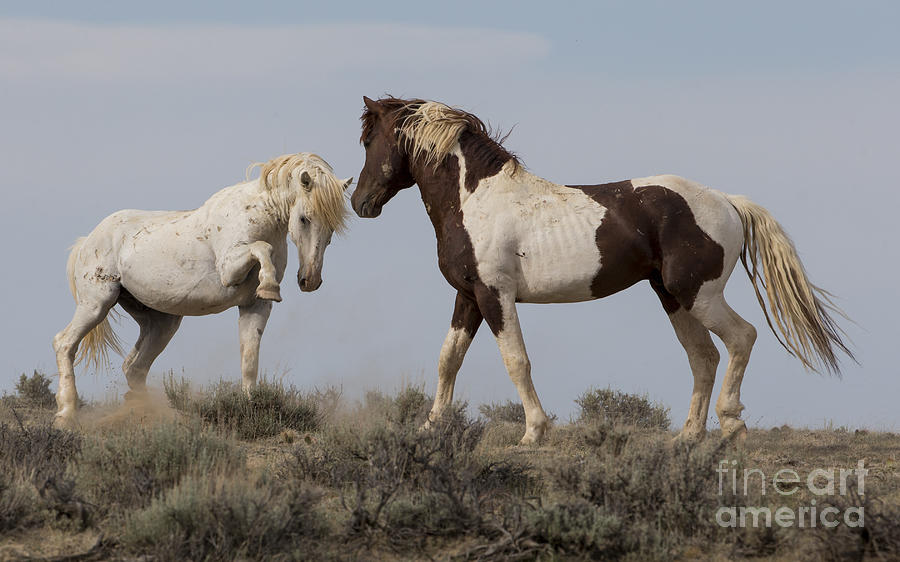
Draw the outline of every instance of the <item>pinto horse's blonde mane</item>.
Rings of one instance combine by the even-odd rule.
[[[492,132],[486,124],[476,116],[463,110],[439,102],[417,99],[407,100],[391,97],[387,97],[377,101],[386,109],[385,117],[392,120],[392,127],[399,132],[400,140],[412,160],[423,156],[426,165],[437,166],[450,154],[464,132],[472,133],[479,141],[478,150],[486,156],[500,159],[504,161],[511,159],[518,167],[519,162],[516,156],[501,146],[506,137],[500,137]],[[375,115],[367,110],[363,115],[363,140],[370,134],[373,127]]]
[[[269,195],[274,214],[282,221],[287,222],[292,206],[299,195],[309,215],[315,220],[320,221],[336,232],[343,232],[346,228],[348,214],[344,183],[335,176],[331,167],[324,159],[314,153],[298,153],[279,156],[264,163],[254,163],[247,169],[247,176],[255,167],[260,167],[259,187]],[[311,188],[307,190],[302,188],[297,192],[291,193],[291,176],[306,170],[312,181]]]

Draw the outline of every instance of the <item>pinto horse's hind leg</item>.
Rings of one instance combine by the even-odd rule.
[[[53,342],[59,374],[59,384],[56,398],[58,409],[55,419],[55,425],[63,427],[71,425],[74,421],[75,412],[77,408],[77,393],[74,372],[74,361],[79,345],[87,334],[105,319],[110,309],[116,304],[120,288],[117,283],[101,283],[79,288],[76,310],[70,323],[54,337]]]
[[[692,395],[688,415],[678,439],[693,441],[702,439],[706,431],[706,424],[710,402],[720,355],[710,336],[710,332],[698,319],[688,312],[658,283],[651,283],[667,312],[678,339],[687,353],[694,380]]]
[[[744,407],[740,401],[740,389],[744,373],[757,335],[754,326],[739,316],[726,302],[720,288],[711,288],[708,292],[701,290],[690,312],[697,319],[724,342],[729,354],[729,360],[721,392],[717,401],[716,408],[724,438],[743,438],[746,434],[746,425],[739,417]]]
[[[440,354],[438,369],[438,383],[433,407],[430,412],[426,426],[440,418],[444,410],[452,401],[456,377],[468,349],[482,321],[483,317],[476,302],[470,297],[458,292],[456,299],[451,325],[442,347]]]
[[[146,379],[151,365],[168,344],[180,325],[182,317],[164,313],[149,308],[132,299],[120,297],[119,303],[135,320],[139,324],[140,332],[134,347],[123,363],[122,368],[126,377],[130,390],[125,396],[126,401],[146,391]]]
[[[511,293],[499,293],[495,290],[481,285],[476,285],[475,294],[480,310],[494,334],[509,376],[516,386],[525,411],[526,423],[526,431],[520,444],[530,444],[539,442],[548,427],[549,419],[543,409],[534,387],[531,375],[531,365],[526,350],[515,305],[515,295]]]
[[[249,393],[250,389],[256,386],[258,374],[259,356],[259,350],[261,338],[271,311],[272,305],[271,301],[261,300],[250,306],[239,306],[239,333],[241,357],[242,387],[245,393]]]

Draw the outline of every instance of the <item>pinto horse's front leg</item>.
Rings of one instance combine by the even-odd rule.
[[[438,420],[446,407],[452,402],[456,377],[468,349],[482,321],[483,317],[476,303],[473,298],[458,292],[456,299],[451,325],[442,347],[439,360],[438,371],[439,378],[433,407],[426,423],[426,428],[433,422]]]
[[[527,354],[516,310],[514,293],[499,291],[495,288],[480,284],[475,286],[475,294],[479,308],[494,334],[506,368],[511,379],[516,386],[525,411],[526,423],[526,431],[520,444],[534,444],[541,440],[549,424],[549,419],[543,409],[532,382],[530,361]]]
[[[239,333],[241,358],[242,388],[246,394],[256,385],[258,374],[260,341],[272,308],[271,301],[261,300],[250,306],[239,306]]]
[[[253,267],[258,263],[260,267],[259,272],[259,285],[256,291],[257,298],[281,302],[280,290],[272,257],[273,247],[269,243],[262,241],[257,241],[252,243],[239,245],[231,249],[226,255],[219,259],[217,266],[222,284],[227,287],[238,285],[246,280],[247,276]]]

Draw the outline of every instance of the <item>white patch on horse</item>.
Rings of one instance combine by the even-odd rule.
[[[514,290],[518,301],[535,303],[584,301],[593,299],[591,284],[603,262],[596,243],[596,231],[608,210],[580,190],[553,183],[517,167],[509,161],[497,175],[482,180],[463,205],[463,223],[472,240],[480,278],[487,284],[503,290]]]
[[[471,193],[465,188],[467,170],[465,158],[464,157],[461,148],[458,143],[450,153],[451,154],[457,157],[459,173],[458,183],[459,185],[459,199],[461,209]]]

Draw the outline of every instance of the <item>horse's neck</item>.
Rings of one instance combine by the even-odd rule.
[[[438,165],[428,164],[424,156],[419,156],[411,165],[412,176],[418,185],[427,211],[438,233],[447,222],[456,220],[462,206],[484,179],[491,178],[500,174],[507,174],[507,167],[515,165],[511,159],[504,161],[488,161],[475,157],[465,144],[456,146],[446,158]],[[520,170],[515,175],[526,172]]]
[[[291,207],[297,202],[286,189],[266,191],[259,186],[258,180],[253,180],[225,188],[213,195],[201,208],[226,210],[231,216],[251,215],[259,221],[271,223],[273,227],[286,230]]]

